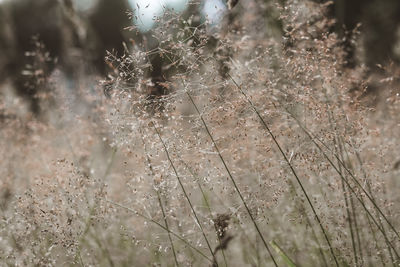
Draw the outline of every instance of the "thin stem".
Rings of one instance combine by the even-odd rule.
[[[316,139],[324,145],[330,152],[334,154],[323,142],[316,137],[314,138],[301,123],[295,116],[288,112],[292,117],[297,122],[299,126],[321,152],[328,162],[334,169],[338,173],[340,178],[346,183],[348,187],[360,203],[364,209],[371,218],[375,225],[380,230],[386,241],[394,251],[398,259],[400,258],[395,248],[391,243],[388,238],[383,227],[381,227],[372,215],[365,205],[364,201],[359,197],[355,190],[350,184],[349,182],[343,175],[332,161],[326,154],[321,147],[315,140]],[[347,168],[343,162],[339,158],[337,155],[334,155],[337,160],[341,165],[350,175],[356,182],[359,187],[364,191],[366,195],[370,198],[368,194],[358,181]],[[374,199],[370,199],[374,205],[376,209],[380,211],[379,213],[384,216],[382,212],[373,200]],[[390,227],[391,225],[389,221],[387,221]]]
[[[353,219],[354,223],[357,241],[359,249],[359,252],[361,263],[360,265],[362,266],[364,261],[363,257],[363,253],[361,244],[360,230],[358,226],[357,218],[357,214],[354,201],[352,196],[349,197],[350,201],[350,205],[352,210],[354,221]],[[340,146],[339,147],[341,151],[341,158],[344,163],[344,154],[345,154],[348,160],[350,163],[348,151],[347,150],[342,139],[343,138],[339,138],[340,142]],[[350,166],[352,168],[351,163]],[[379,222],[381,223],[380,219]]]
[[[332,166],[333,162],[328,158],[326,154],[322,149],[315,141],[315,139],[317,140],[325,147],[330,151],[340,164],[346,171],[350,176],[352,179],[356,184],[363,192],[374,206],[379,213],[384,219],[387,223],[388,225],[396,235],[399,240],[400,240],[400,236],[398,232],[391,223],[386,216],[379,207],[374,199],[364,188],[358,180],[353,174],[339,158],[323,141],[316,137],[311,136],[311,134],[306,131],[305,130],[300,123],[297,118],[296,118],[291,114],[290,114],[298,123],[299,125],[303,130],[308,135],[311,140],[323,154],[325,158],[329,161]],[[336,166],[334,168],[337,170]]]
[[[165,213],[161,198],[160,194],[158,190],[156,190],[159,204],[162,212],[165,225],[167,229],[169,229],[168,221]],[[168,235],[169,241],[170,242],[176,266],[179,266],[176,253],[171,236],[170,232],[168,230]]]
[[[251,221],[252,221],[257,232],[261,238],[263,243],[269,254],[275,266],[278,266],[267,243],[260,230],[248,206],[237,185],[235,180],[232,175],[224,159],[221,154],[219,149],[209,129],[198,108],[188,91],[187,91],[185,87],[185,91],[196,110],[200,118],[207,133],[210,138],[219,157],[224,167],[227,172],[229,177],[233,184],[246,210],[250,217]]]
[[[377,255],[379,255],[380,260],[382,264],[382,266],[386,266],[385,262],[383,258],[384,253],[383,252],[379,245],[378,240],[377,238],[374,230],[369,217],[366,213],[365,215],[367,219],[368,223],[370,229],[375,243],[375,247],[377,251]],[[371,253],[367,248],[367,253],[369,253],[370,255],[368,256],[371,256]],[[370,265],[371,267],[371,264]]]
[[[95,211],[95,202],[91,205],[90,205],[86,195],[86,200],[89,205],[89,215],[87,219],[86,218],[85,226],[84,230],[79,238],[78,251],[80,251],[82,242],[84,242],[85,237],[86,235],[89,231],[92,224],[90,223],[93,215]],[[106,169],[102,177],[102,181],[104,182],[107,178],[111,170],[113,162],[114,162],[117,151],[117,148],[113,148],[111,156],[106,167]],[[80,253],[78,257],[81,257]],[[71,148],[72,150],[72,145]]]
[[[141,128],[139,131],[140,131],[142,141],[144,148],[145,153],[147,162],[148,163],[148,167],[150,171],[152,176],[155,177],[155,174],[152,165],[151,161],[148,154],[146,145]],[[154,188],[157,194],[158,201],[162,212],[165,225],[168,230],[169,230],[169,227],[167,218],[165,213],[164,208],[159,190],[156,188]],[[179,265],[177,258],[176,253],[173,242],[171,236],[170,232],[168,232],[168,236],[173,254],[176,266],[180,266]]]
[[[186,162],[181,159],[180,159],[181,161],[185,166],[196,181],[197,184],[200,190],[204,201],[211,217],[212,217],[212,213],[210,205],[208,201],[205,193],[199,181],[197,176]],[[219,232],[215,223],[214,222],[214,227],[219,243],[220,247],[221,245],[221,238],[219,234]],[[223,249],[222,248],[221,253],[222,253],[225,265],[226,266],[228,266],[225,254]]]
[[[211,263],[214,261],[206,255],[183,238],[174,232],[168,229],[164,226],[156,221],[136,211],[117,203],[106,199],[106,201],[113,205],[117,206],[131,212],[137,216],[142,218],[149,222],[153,223],[174,236],[183,242],[188,246],[195,251],[200,255],[206,259]]]
[[[332,246],[327,234],[317,213],[304,187],[292,165],[283,150],[279,143],[275,137],[267,124],[258,111],[255,107],[253,103],[247,95],[241,88],[233,78],[230,74],[228,74],[231,79],[240,92],[244,97],[250,105],[257,116],[260,120],[262,124],[272,138],[274,143],[278,148],[284,159],[288,165],[290,169],[301,189],[306,198],[308,203],[310,206],[315,218],[318,223],[323,234],[329,247],[332,256],[334,260],[337,267],[340,267],[336,257]]]
[[[354,210],[354,206],[351,202],[352,212],[351,214],[350,210],[350,206],[349,204],[351,196],[349,196],[346,186],[343,180],[341,180],[341,183],[343,195],[345,203],[345,207],[347,215],[347,219],[349,227],[352,246],[355,263],[357,267],[359,266],[354,231],[357,231],[357,226],[355,225],[356,230],[355,228],[353,231],[353,224],[352,215],[354,216],[354,221],[356,215]],[[328,110],[329,110],[328,114],[328,118],[332,132],[335,132],[335,136],[333,139],[335,149],[337,154],[339,154],[343,159],[343,152],[342,145],[339,138],[332,121],[334,116],[332,115],[330,111],[329,104],[327,103],[326,105]],[[339,170],[342,174],[342,169],[340,165]],[[361,251],[361,246],[360,249]]]
[[[315,231],[313,227],[312,228],[312,224],[308,214],[306,213],[304,205],[302,201],[298,201],[299,205],[298,209],[300,213],[305,214],[304,218],[305,217],[307,225],[310,226],[311,232],[314,239],[318,247],[318,250],[321,256],[323,264],[326,267],[328,266],[326,259],[319,241]],[[290,187],[290,192],[294,192],[291,194],[295,197],[300,199],[293,183],[293,181],[289,180],[288,179],[288,183]]]
[[[184,195],[188,202],[193,213],[197,223],[200,229],[209,249],[211,253],[213,258],[215,259],[215,255],[213,251],[206,235],[200,221],[194,208],[186,191],[181,180],[180,176],[179,176],[176,168],[171,158],[166,145],[164,141],[161,136],[161,135],[153,121],[152,123],[157,134],[163,146],[163,147],[171,166],[173,169],[177,179],[184,194]]]
[[[364,180],[367,186],[367,189],[371,196],[374,201],[375,201],[375,198],[373,194],[372,193],[371,184],[370,186],[370,181],[367,176],[365,171],[363,165],[361,158],[358,152],[356,152],[356,157],[359,163],[362,173],[364,177]],[[394,266],[394,260],[391,249],[390,244],[385,240],[389,255],[391,260]],[[377,220],[382,229],[385,231],[384,226],[378,212],[375,207],[375,211],[377,219]],[[361,195],[361,199],[363,198]],[[375,238],[375,234],[374,232],[374,236]],[[381,255],[380,255],[381,257],[383,256]]]

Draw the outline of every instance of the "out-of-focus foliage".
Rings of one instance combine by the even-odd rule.
[[[45,82],[55,69],[61,70],[70,82],[72,89],[77,81],[79,74],[104,76],[113,72],[115,68],[104,61],[107,51],[122,55],[137,45],[146,50],[158,49],[159,45],[152,31],[144,34],[139,33],[138,28],[133,32],[126,29],[132,27],[135,20],[139,23],[140,15],[146,13],[146,9],[157,3],[151,1],[146,5],[126,0],[109,1],[105,0],[81,1],[64,0],[60,1],[46,0],[17,0],[0,2],[0,48],[3,52],[0,57],[0,83],[4,84],[8,80],[20,95],[25,96],[35,114],[40,112],[39,102],[37,98],[38,88],[45,94],[52,89],[46,84],[37,84],[37,81]],[[331,1],[313,0],[324,4],[329,11],[323,16],[334,21],[329,30],[338,34],[347,58],[345,64],[350,67],[366,66],[373,73],[380,70],[375,65],[391,62],[397,64],[399,60],[398,29],[400,18],[400,2],[395,0],[379,1]],[[254,13],[264,18],[260,21],[252,21],[252,27],[256,27],[259,32],[279,39],[292,30],[286,28],[280,16],[279,6],[285,7],[287,1],[258,0]],[[223,19],[225,9],[211,2],[191,1],[190,7],[183,16],[187,18],[192,15],[197,18],[198,24],[203,23],[201,11],[214,8]],[[153,80],[168,81],[168,74],[163,71],[169,63],[165,62],[166,58],[161,58],[155,53],[151,58],[152,69],[147,73]],[[235,14],[246,11],[248,3],[237,1],[235,8],[219,24],[235,24]],[[45,53],[45,55],[34,57],[39,53]],[[170,6],[160,4],[164,9]],[[377,87],[371,83],[370,88]],[[210,39],[210,44],[215,41]],[[131,17],[127,15],[130,11]]]

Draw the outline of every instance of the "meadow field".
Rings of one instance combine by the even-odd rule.
[[[283,4],[253,0],[225,12],[229,12],[218,26],[205,22],[194,26],[193,17],[184,17],[171,11],[164,15],[152,33],[158,39],[159,48],[147,51],[138,45],[127,48],[124,55],[108,54],[106,61],[113,71],[107,76],[89,75],[82,71],[71,84],[66,75],[57,69],[38,82],[47,88],[35,95],[41,106],[41,115],[33,114],[22,98],[16,95],[10,83],[2,83],[0,94],[0,266],[400,266],[400,112],[399,67],[395,64],[379,65],[380,73],[370,73],[362,63],[349,69],[341,37],[331,29],[333,22],[326,14],[327,6],[305,1],[289,0]],[[148,79],[149,58],[155,54],[165,60],[169,77],[161,82]],[[39,49],[33,55],[40,63],[45,52]],[[285,34],[279,34],[274,21],[280,22]],[[358,34],[355,29],[351,42],[358,43]]]

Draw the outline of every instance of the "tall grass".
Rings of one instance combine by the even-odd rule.
[[[51,105],[41,100],[45,113],[41,119],[33,118],[10,89],[0,92],[0,258],[1,266],[236,266],[397,266],[400,262],[398,158],[400,149],[398,125],[399,101],[394,95],[386,95],[384,106],[369,107],[353,88],[366,82],[363,69],[346,69],[344,53],[337,36],[329,31],[332,24],[324,15],[326,6],[292,0],[281,7],[274,2],[249,0],[247,9],[238,5],[227,13],[220,27],[168,12],[152,34],[158,38],[159,47],[150,51],[136,45],[122,57],[108,54],[115,72],[93,90],[87,88],[94,77],[81,77],[81,86],[77,92],[68,91],[68,86],[55,73],[49,82]],[[167,64],[163,67],[169,94],[153,94],[157,86],[146,76],[153,71],[149,58],[155,55],[162,56]],[[280,13],[279,22],[285,32],[283,42],[276,34],[276,24],[271,24],[266,12]],[[102,94],[106,83],[108,98]],[[381,88],[389,87],[384,81]]]

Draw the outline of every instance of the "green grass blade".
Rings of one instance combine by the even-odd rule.
[[[296,265],[292,259],[285,253],[275,241],[271,241],[270,243],[271,245],[275,250],[281,257],[286,264],[287,266],[292,267],[296,267]]]

